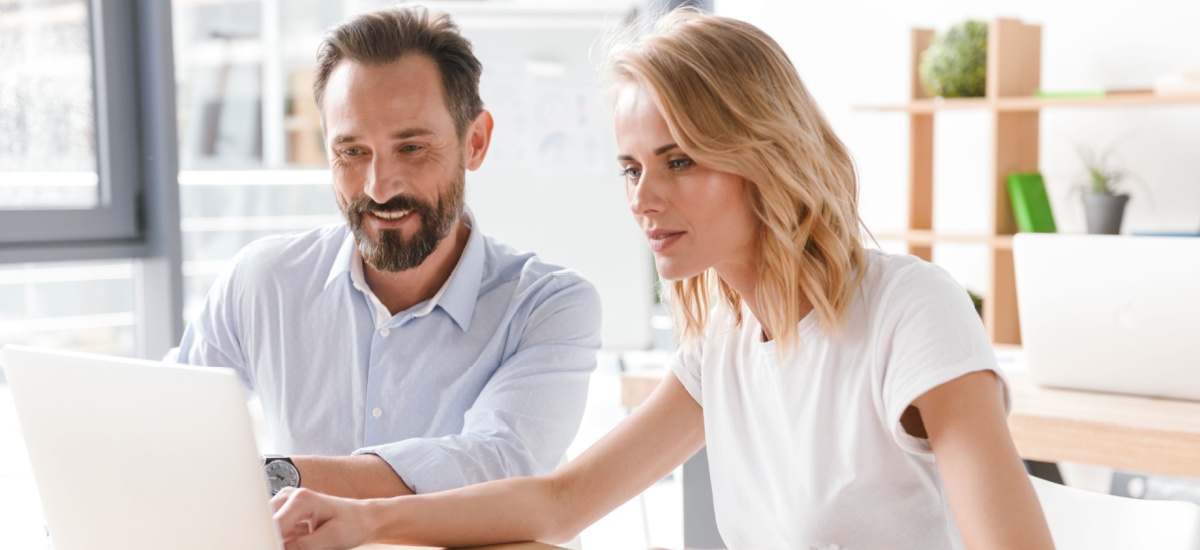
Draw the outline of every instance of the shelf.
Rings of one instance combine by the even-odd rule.
[[[987,245],[999,250],[1012,250],[1012,235],[991,235],[983,234],[951,233],[923,230],[913,230],[905,232],[883,232],[874,234],[875,239],[882,241],[903,241],[911,245],[928,246],[939,243],[972,244]]]
[[[919,76],[920,58],[935,39],[932,29],[912,29],[910,40],[909,100],[903,105],[870,105],[854,107],[856,111],[897,112],[909,114],[908,230],[875,234],[877,240],[906,243],[908,253],[931,262],[936,244],[961,244],[985,247],[989,255],[985,267],[990,275],[981,293],[989,298],[983,304],[983,320],[993,344],[1017,344],[1021,343],[1013,253],[1013,235],[1018,229],[1010,203],[1006,180],[1012,172],[1040,172],[1039,152],[1040,110],[1052,108],[1102,108],[1134,106],[1200,105],[1200,92],[1183,95],[1159,95],[1150,90],[1113,90],[1102,96],[1078,97],[1036,97],[1041,85],[1042,27],[1000,17],[988,23],[985,92],[983,97],[946,99],[930,97]],[[957,233],[934,230],[934,183],[935,115],[936,111],[989,111],[993,120],[990,140],[978,143],[989,150],[988,207],[979,215],[989,223],[982,233]]]
[[[854,109],[861,111],[906,112],[913,114],[928,114],[943,110],[959,110],[988,109],[1003,112],[1034,112],[1045,108],[1076,107],[1159,106],[1200,104],[1200,95],[1158,95],[1148,92],[1142,93],[1121,93],[1100,97],[1077,97],[1073,98],[1057,97],[1044,98],[1038,97],[1006,97],[994,99],[988,98],[916,99],[905,105],[877,105],[859,106]]]

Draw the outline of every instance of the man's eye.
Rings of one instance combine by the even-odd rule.
[[[424,148],[418,144],[405,144],[399,149],[403,152],[416,152]]]
[[[347,148],[342,150],[342,154],[345,156],[351,156],[349,157],[358,156],[363,154],[363,150],[359,148]]]

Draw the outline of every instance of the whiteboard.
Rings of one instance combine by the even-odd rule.
[[[599,57],[597,41],[608,25],[618,24],[633,12],[630,4],[558,5],[540,6],[489,4],[429,4],[452,13],[482,63],[481,97],[496,121],[492,142],[482,168],[467,175],[467,202],[483,232],[521,250],[533,251],[546,261],[578,270],[598,288],[603,312],[602,338],[605,349],[648,349],[651,343],[650,319],[655,294],[652,256],[629,210],[617,163],[611,108],[605,100],[593,56]]]

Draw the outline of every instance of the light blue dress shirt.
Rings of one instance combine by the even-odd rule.
[[[362,281],[360,256],[349,228],[341,224],[305,232],[261,239],[245,247],[213,286],[199,315],[188,325],[179,349],[178,362],[234,368],[261,400],[275,452],[286,454],[340,455],[370,453],[383,457],[415,493],[435,492],[506,477],[542,474],[556,467],[578,430],[600,341],[600,303],[594,287],[576,272],[551,265],[499,243],[473,228],[460,262],[437,296],[391,317]]]

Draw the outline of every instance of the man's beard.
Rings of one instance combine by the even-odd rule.
[[[348,204],[342,206],[342,210],[355,237],[362,259],[378,270],[386,272],[399,272],[414,268],[422,264],[444,238],[449,235],[464,210],[465,172],[462,172],[439,195],[436,207],[425,201],[406,195],[399,195],[382,204],[377,203],[365,195],[360,195]],[[393,212],[411,210],[406,216],[419,215],[421,225],[414,235],[406,239],[399,229],[384,229],[373,239],[365,229],[363,219],[367,212]]]

